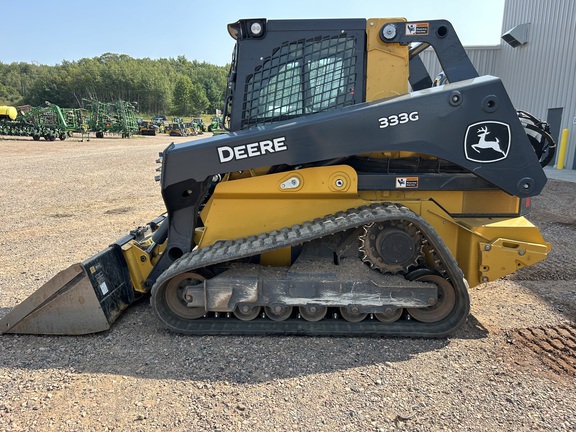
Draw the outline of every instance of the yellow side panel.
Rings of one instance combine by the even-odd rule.
[[[544,240],[538,228],[523,217],[507,218],[453,218],[439,207],[432,201],[401,201],[401,203],[425,219],[442,239],[456,260],[471,288],[481,283],[491,281],[512,273],[523,267],[535,264],[545,259],[551,247],[549,243]]]
[[[261,255],[260,264],[264,265],[273,266],[277,266],[290,265],[292,256],[292,247],[286,247],[284,248],[278,249]]]
[[[441,207],[451,214],[497,214],[502,215],[509,214],[513,215],[518,214],[520,202],[519,198],[510,195],[502,191],[498,190],[458,191],[429,191],[409,190],[400,188],[395,190],[377,191],[361,191],[360,196],[364,199],[374,201],[391,201],[395,202],[417,200],[428,200],[431,198]],[[413,178],[419,178],[415,175]]]
[[[518,214],[520,207],[520,198],[508,194],[500,190],[489,190],[485,191],[471,191],[463,192],[463,196],[462,211],[459,213],[468,214]]]
[[[408,81],[409,67],[408,46],[392,43],[385,43],[380,39],[379,32],[383,25],[389,22],[407,21],[403,18],[391,18],[385,19],[367,19],[367,68],[366,101],[371,101],[404,94],[408,92]]]
[[[205,226],[202,235],[199,246],[204,247],[217,241],[249,236],[286,227],[370,203],[359,198],[357,192],[357,176],[354,170],[347,166],[329,166],[294,171],[219,183],[201,215]]]
[[[467,276],[471,287],[483,282],[492,281],[526,266],[532,265],[545,259],[551,248],[550,244],[544,240],[537,227],[523,217],[506,219],[488,218],[475,218],[457,219],[456,222],[462,227],[458,239],[458,251],[457,260],[460,267]]]
[[[544,259],[550,248],[549,244],[544,241],[538,229],[523,217],[507,218],[452,218],[443,205],[458,214],[464,208],[475,208],[472,198],[464,198],[463,192],[432,193],[428,192],[400,193],[395,191],[358,195],[356,172],[348,166],[343,165],[304,169],[288,172],[221,182],[200,214],[205,226],[197,230],[197,241],[200,248],[210,245],[219,240],[227,240],[250,236],[279,229],[376,202],[393,202],[406,206],[422,217],[431,225],[455,258],[471,286],[509,274],[521,267],[534,264]],[[264,264],[289,265],[290,250],[286,249],[263,257]],[[478,190],[476,198],[487,206],[498,209],[496,197]],[[513,208],[517,202],[512,200],[502,208]]]

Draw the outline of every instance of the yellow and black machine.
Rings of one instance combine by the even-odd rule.
[[[169,136],[180,136],[185,137],[191,135],[196,135],[193,129],[187,127],[182,118],[174,118],[170,129]]]
[[[140,121],[138,125],[140,135],[147,135],[154,136],[157,134],[165,133],[166,126],[162,117],[156,117],[149,121]]]
[[[226,134],[169,146],[161,153],[160,182],[167,213],[86,261],[63,271],[0,320],[1,332],[75,334],[107,330],[126,306],[148,294],[153,310],[166,329],[185,334],[278,334],[443,337],[458,329],[470,313],[468,287],[496,279],[545,259],[551,247],[526,217],[532,197],[540,193],[547,180],[542,167],[552,159],[555,146],[544,123],[514,108],[499,78],[477,74],[449,21],[410,21],[395,19],[277,20],[245,19],[227,26],[236,43],[230,70],[225,112]],[[447,82],[435,87],[418,54],[428,46],[434,47]]]

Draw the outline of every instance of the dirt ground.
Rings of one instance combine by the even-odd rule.
[[[472,311],[467,323],[448,339],[265,337],[188,337],[169,333],[156,321],[147,300],[132,306],[107,333],[78,337],[0,335],[0,431],[94,431],[299,430],[361,431],[512,430],[576,430],[576,249],[575,184],[550,179],[542,195],[534,199],[531,217],[553,248],[546,261],[498,281],[471,288]],[[175,138],[161,136],[81,140],[76,138],[52,142],[0,138],[0,318],[60,270],[85,259],[164,211],[159,186],[154,180],[157,154],[169,144],[198,138]]]

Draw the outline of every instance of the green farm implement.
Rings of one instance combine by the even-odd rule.
[[[105,133],[114,133],[121,134],[122,138],[128,138],[139,130],[135,114],[136,110],[133,104],[121,100],[111,103],[107,103],[94,100],[88,100],[87,104],[90,114],[88,122],[89,132],[95,132],[97,138],[103,138]]]

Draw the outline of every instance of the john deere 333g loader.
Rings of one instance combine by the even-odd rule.
[[[539,194],[547,181],[542,167],[552,159],[555,147],[544,123],[514,108],[499,78],[477,75],[449,21],[406,22],[402,19],[270,20],[249,18],[227,26],[236,42],[229,76],[225,114],[230,133],[167,147],[161,155],[160,182],[166,213],[93,257],[58,274],[0,321],[1,332],[26,333],[78,334],[106,330],[129,304],[148,294],[157,318],[171,331],[188,334],[240,334],[375,335],[442,337],[459,328],[469,313],[468,287],[494,280],[545,259],[551,247],[526,217],[532,196]],[[428,45],[435,49],[447,83],[434,85],[419,56]]]

